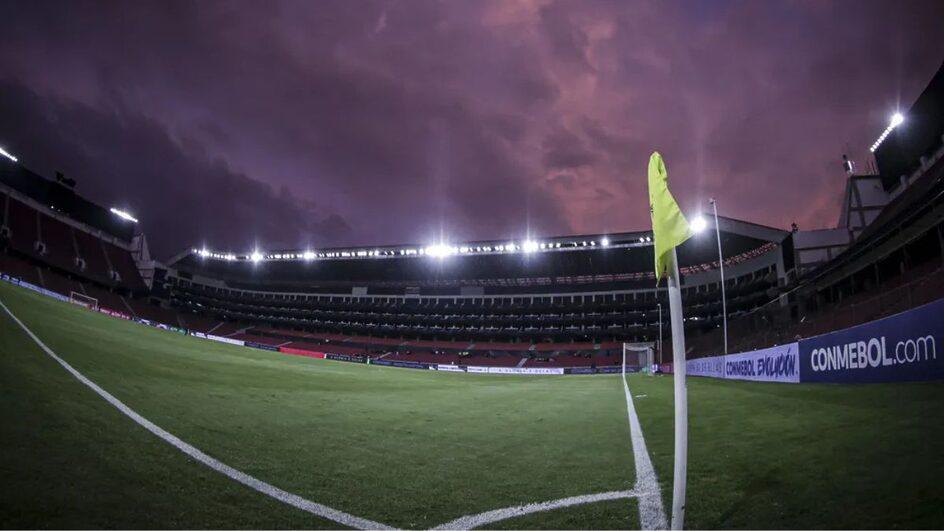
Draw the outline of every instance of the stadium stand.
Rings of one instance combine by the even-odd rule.
[[[602,236],[598,235],[548,239],[547,245],[580,243],[570,251],[537,253],[526,257],[520,253],[479,256],[452,256],[430,276],[429,264],[437,259],[423,256],[326,260],[315,271],[302,260],[255,262],[211,259],[196,252],[186,253],[170,267],[167,279],[171,303],[185,314],[202,314],[208,320],[228,320],[254,324],[251,334],[293,339],[303,336],[308,344],[321,345],[332,341],[392,360],[430,362],[434,360],[504,366],[561,366],[560,362],[580,366],[611,365],[623,341],[654,343],[659,330],[657,304],[665,304],[665,295],[647,275],[652,261],[651,246],[644,233]],[[781,242],[789,233],[722,217],[723,238],[736,252],[725,263],[733,275],[727,282],[729,311],[745,313],[769,301],[769,291],[777,291],[786,270]],[[719,326],[721,309],[716,258],[711,242],[703,238],[684,247],[688,326],[694,333]],[[358,270],[375,272],[365,261],[383,262],[383,279],[356,279]],[[475,247],[496,247],[497,242],[476,242]],[[551,285],[534,277],[554,279]],[[305,271],[318,273],[306,278]],[[663,327],[668,328],[666,311]]]
[[[39,268],[28,262],[6,254],[0,254],[0,270],[8,274],[32,284],[42,286],[43,282],[40,277]]]
[[[265,345],[270,345],[274,346],[288,343],[290,342],[280,339],[271,337],[254,335],[246,333],[238,333],[227,336],[234,339],[252,342]]]
[[[176,311],[166,308],[164,308],[150,300],[135,298],[125,298],[128,306],[135,317],[173,326],[179,326],[178,315]]]
[[[198,332],[206,333],[217,330],[223,323],[217,320],[205,318],[199,315],[184,313],[177,314],[177,319],[181,327]]]
[[[44,261],[51,265],[66,271],[73,271],[76,267],[76,256],[71,227],[50,216],[41,214],[37,216],[39,220],[39,240],[43,242],[45,249],[42,257]]]
[[[178,325],[176,312],[159,306],[159,301],[147,297],[147,287],[143,281],[132,253],[133,230],[104,208],[76,195],[61,183],[49,181],[16,164],[5,162],[0,165],[0,192],[3,206],[2,231],[0,235],[0,271],[66,296],[73,292],[81,293],[97,299],[100,306],[128,315]]]
[[[117,274],[117,278],[132,291],[137,292],[142,291],[145,287],[140,274],[132,256],[126,249],[122,249],[111,243],[102,242],[102,244],[107,260]]]
[[[18,200],[10,198],[8,206],[6,226],[10,228],[11,234],[10,244],[13,248],[24,254],[35,254],[35,244],[39,241],[38,228],[38,216],[37,212]]]
[[[83,231],[75,231],[75,238],[79,256],[83,259],[85,264],[83,274],[90,279],[105,285],[111,285],[115,284],[114,280],[109,276],[110,269],[105,257],[104,251],[100,241],[91,234]]]

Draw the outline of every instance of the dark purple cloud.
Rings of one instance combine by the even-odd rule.
[[[645,167],[649,151],[659,149],[666,157],[674,190],[685,208],[693,211],[714,195],[725,214],[776,225],[826,226],[835,223],[843,180],[838,156],[847,151],[864,166],[868,146],[894,108],[911,103],[944,58],[938,26],[944,15],[941,2],[549,2],[299,2],[68,2],[0,3],[6,25],[0,39],[0,142],[18,153],[26,164],[45,173],[59,168],[80,181],[80,190],[96,200],[133,208],[161,257],[195,243],[242,249],[258,244],[286,246],[521,237],[528,231],[540,234],[628,230],[646,227]]]

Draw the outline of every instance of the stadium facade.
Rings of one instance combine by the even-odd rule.
[[[102,306],[142,319],[260,345],[411,362],[462,363],[516,367],[602,366],[615,364],[622,342],[661,344],[659,331],[669,332],[665,289],[655,285],[650,231],[493,241],[346,248],[234,251],[190,248],[161,265],[150,259],[145,238],[133,223],[74,193],[66,179],[48,180],[7,159],[0,162],[2,213],[0,272],[66,295],[74,292],[96,298]],[[732,352],[775,345],[886,316],[944,296],[942,217],[944,213],[944,66],[895,128],[874,149],[876,171],[860,175],[847,165],[845,195],[836,227],[809,231],[779,229],[723,217],[679,248],[686,330],[693,357],[721,352],[722,302],[715,228],[719,231],[724,255],[725,288]],[[668,341],[662,358],[670,357]]]

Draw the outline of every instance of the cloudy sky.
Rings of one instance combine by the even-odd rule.
[[[139,217],[153,249],[163,259],[195,243],[222,250],[358,244],[420,243],[645,229],[648,222],[645,171],[649,153],[656,148],[665,156],[673,189],[686,211],[695,211],[716,196],[722,214],[787,228],[793,220],[805,228],[835,225],[844,178],[839,157],[846,151],[864,168],[868,147],[900,104],[907,108],[944,60],[944,2],[796,1],[699,2],[481,1],[118,2],[32,1],[0,1],[0,143],[29,167],[49,177],[57,169],[78,181],[78,191],[101,204],[125,206]]]

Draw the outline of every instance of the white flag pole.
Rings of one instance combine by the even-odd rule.
[[[673,530],[683,530],[686,493],[688,429],[687,414],[686,366],[684,330],[679,274],[676,252],[674,247],[671,252],[671,263],[669,267],[668,286],[673,354],[675,427],[675,446],[673,496],[671,526]]]

